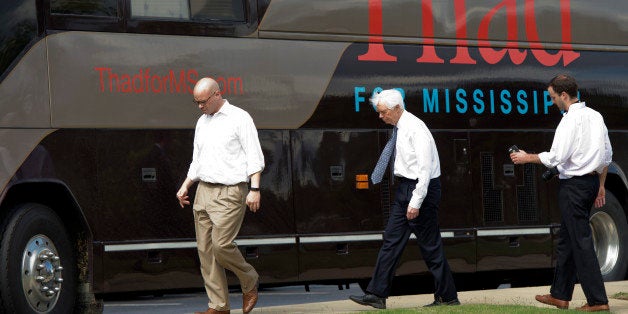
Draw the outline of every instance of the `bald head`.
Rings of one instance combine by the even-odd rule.
[[[201,93],[215,91],[219,89],[218,83],[214,80],[210,78],[206,77],[205,77],[201,79],[196,83],[193,93],[196,95]]]
[[[196,84],[193,91],[194,101],[199,107],[199,108],[203,113],[212,115],[217,112],[221,108],[224,101],[221,96],[218,83],[214,80],[210,78],[206,77],[199,80]]]

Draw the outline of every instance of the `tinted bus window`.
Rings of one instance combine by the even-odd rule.
[[[98,16],[113,17],[117,16],[117,0],[52,0],[50,5],[52,14],[66,14],[85,15]]]
[[[36,9],[35,0],[28,0],[24,1],[0,1],[0,78],[4,78],[4,73],[13,61],[20,53],[37,35]]]
[[[178,19],[189,20],[189,4],[187,0],[131,0],[131,11],[132,17],[161,18]]]
[[[197,20],[208,19],[222,20],[239,21],[244,21],[244,5],[243,0],[190,0],[191,5],[192,17]]]
[[[245,21],[243,0],[168,0],[131,0],[131,15],[135,18],[159,18],[185,20],[212,20],[235,21]]]

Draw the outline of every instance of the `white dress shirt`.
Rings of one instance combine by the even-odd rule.
[[[596,111],[585,106],[584,101],[570,105],[568,112],[564,114],[557,128],[550,151],[543,152],[538,155],[541,162],[548,168],[558,167],[559,173],[559,178],[564,179],[589,174],[595,171],[601,173],[605,167],[609,165],[612,160],[612,149],[605,124],[601,115]]]
[[[418,182],[411,198],[409,205],[414,208],[419,208],[425,198],[430,180],[440,176],[440,165],[439,158],[435,142],[431,133],[423,121],[404,109],[396,126],[398,128],[397,132],[396,149],[394,165],[394,175],[403,177],[414,180],[418,178]]]
[[[201,180],[205,182],[232,185],[249,181],[249,176],[264,169],[264,158],[259,141],[257,132],[253,120],[247,112],[230,104],[226,99],[219,111],[212,115],[204,114],[197,121],[194,138],[193,157],[187,176],[193,181]]]

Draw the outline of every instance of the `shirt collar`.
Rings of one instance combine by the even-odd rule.
[[[405,126],[405,124],[409,122],[409,119],[410,117],[406,110],[404,110],[401,115],[396,125],[397,128],[401,128]]]
[[[232,112],[233,108],[233,107],[226,99],[222,99],[224,100],[224,102],[220,109],[211,116],[215,116],[218,114],[224,115],[228,115]]]
[[[563,113],[563,115],[565,115],[569,112],[573,110],[577,110],[582,109],[586,106],[585,102],[578,102],[570,105],[568,110]]]

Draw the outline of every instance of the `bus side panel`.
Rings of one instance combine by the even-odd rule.
[[[289,130],[259,130],[258,133],[265,160],[265,168],[262,173],[260,186],[261,190],[261,208],[255,213],[247,210],[238,238],[255,240],[264,239],[269,239],[271,243],[263,245],[256,244],[242,245],[236,241],[243,255],[250,264],[254,266],[260,275],[260,282],[276,283],[287,282],[294,282],[298,280],[298,259],[297,245],[295,237],[295,214],[293,205],[292,184],[292,172],[290,168],[291,156]],[[231,274],[230,284],[238,284],[237,278]],[[272,237],[278,237],[277,241],[273,241]],[[278,241],[288,239],[288,243]]]
[[[340,270],[351,278],[369,277],[382,241],[359,241],[361,234],[379,234],[385,227],[397,182],[392,178],[390,168],[387,177],[380,185],[369,184],[369,190],[359,190],[355,188],[355,174],[370,174],[391,131],[302,130],[293,132],[293,139],[295,182],[295,203],[298,232],[301,236],[300,250],[301,280],[317,280],[334,278],[333,273]],[[446,244],[452,246],[446,250],[455,271],[470,272],[475,271],[475,240],[473,236],[473,210],[471,202],[467,153],[466,132],[436,132],[435,137],[440,155],[455,157],[458,162],[442,164],[442,174],[443,195],[440,208],[439,218]],[[400,261],[397,275],[422,273],[428,271],[422,259],[416,239],[412,238]],[[325,235],[330,230],[336,230],[340,233],[352,233],[347,240],[324,241],[313,235]],[[456,227],[456,232],[446,229]],[[371,119],[378,119],[374,112]]]
[[[473,169],[478,169],[473,176],[473,187],[474,203],[477,209],[476,218],[478,229],[478,270],[518,269],[533,268],[547,268],[551,266],[552,248],[552,237],[549,225],[559,218],[552,193],[558,181],[544,182],[541,178],[541,173],[545,171],[544,167],[535,164],[513,165],[507,149],[515,144],[521,149],[531,152],[550,146],[553,132],[532,132],[528,131],[510,132],[475,132],[470,134],[471,148],[470,152]],[[486,228],[497,229],[487,233],[482,233]]]
[[[331,130],[300,130],[291,132],[292,138],[294,182],[294,197],[297,223],[296,227],[299,234],[326,233],[333,229],[334,233],[353,232],[380,231],[385,223],[379,200],[381,186],[369,184],[369,189],[356,189],[356,175],[365,173],[369,176],[379,156],[380,149],[385,143],[378,143],[378,131],[373,131]]]
[[[433,130],[432,133],[437,145],[439,157],[441,173],[440,179],[441,183],[441,200],[438,214],[440,228],[446,255],[452,271],[457,272],[474,272],[476,268],[476,244],[474,216],[477,211],[472,202],[473,196],[472,191],[471,170],[469,162],[469,141],[467,132],[458,132]],[[411,242],[408,248],[416,247],[418,253],[418,246]],[[409,273],[416,272],[417,266],[409,269]]]
[[[195,234],[191,207],[180,208],[174,195],[186,176],[192,154],[193,130],[75,130],[58,130],[42,142],[54,167],[53,176],[68,184],[81,206],[97,240],[95,254],[95,273],[95,288],[100,292],[129,291],[198,287],[202,286],[196,249],[194,248]],[[294,234],[294,216],[292,208],[290,172],[289,168],[288,131],[261,130],[259,135],[267,166],[262,176],[262,209],[255,214],[247,210],[239,238],[255,237],[260,238]],[[295,281],[297,277],[296,241],[291,245],[240,246],[241,251],[260,272],[262,281],[269,282]],[[149,244],[159,245],[164,242],[180,243],[183,248],[149,248]],[[140,248],[127,251],[115,247],[122,244],[138,244]],[[190,190],[190,198],[194,200],[195,188]]]
[[[341,272],[349,278],[369,277],[381,241],[375,240],[362,242],[360,236],[353,235],[348,239],[328,240],[321,238],[313,238],[309,243],[305,235],[323,236],[327,234],[360,233],[380,234],[387,220],[387,211],[383,212],[382,205],[386,200],[380,201],[380,195],[389,189],[385,184],[374,185],[367,181],[368,189],[356,189],[356,175],[365,174],[369,177],[387,137],[380,138],[379,132],[370,130],[361,131],[331,130],[300,130],[291,132],[291,137],[293,156],[295,216],[297,232],[301,237],[300,248],[300,280],[313,280],[334,278],[337,273]]]

